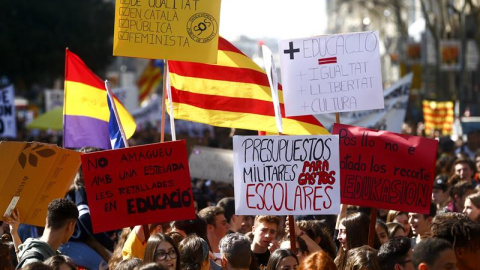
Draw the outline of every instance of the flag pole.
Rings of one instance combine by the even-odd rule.
[[[107,93],[109,99],[112,105],[112,108],[122,137],[122,139],[125,145],[125,147],[129,147],[128,141],[125,135],[124,130],[119,117],[115,102],[115,100],[114,96],[109,87],[109,83],[108,80],[105,80],[105,86]]]
[[[335,224],[335,229],[337,230],[339,229],[340,221],[346,216],[347,210],[347,206],[345,204],[341,204],[340,213],[337,217],[336,226]],[[336,123],[339,124],[340,124],[340,113],[338,112],[334,115],[336,115]]]
[[[69,49],[67,46],[65,49],[65,62],[64,87],[64,91],[63,110],[63,115],[62,119],[63,123],[62,128],[62,146],[65,147],[65,127],[66,109],[66,99],[67,91],[65,91],[66,87],[66,82],[68,71],[68,55]]]
[[[169,114],[170,120],[170,125],[172,137],[172,141],[176,141],[176,135],[174,119],[173,110],[173,103],[172,99],[170,83],[169,76],[168,65],[168,61],[165,61],[164,68],[166,72],[166,79],[165,77],[166,83],[166,87],[168,99],[168,103],[170,112]]]
[[[162,104],[161,123],[161,135],[160,142],[164,142],[164,138],[165,122],[165,116],[166,90],[166,82],[167,74],[165,65],[166,61],[166,58],[164,61],[163,80],[163,84],[162,88],[163,92],[162,93]]]

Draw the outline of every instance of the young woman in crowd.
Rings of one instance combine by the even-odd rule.
[[[368,245],[363,246],[351,249],[348,251],[347,256],[348,258],[346,263],[345,270],[381,270],[380,264],[379,264],[377,255],[377,251]]]
[[[323,250],[319,250],[319,251],[313,253],[303,260],[299,267],[299,270],[337,270],[337,268],[333,260],[328,253]]]
[[[206,270],[210,269],[209,248],[207,242],[203,239],[197,236],[193,235],[188,235],[185,239],[181,241],[179,246],[180,256],[180,268],[183,270]]]
[[[267,265],[266,270],[297,270],[297,269],[299,265],[299,261],[296,255],[289,249],[283,249],[281,248],[276,250],[271,254]]]
[[[467,215],[470,219],[478,223],[480,223],[480,191],[475,193],[467,196],[465,200],[463,213]]]
[[[375,227],[376,233],[378,237],[381,244],[382,244],[388,241],[389,239],[388,228],[386,224],[382,220],[378,219],[377,219]]]
[[[403,225],[397,222],[388,222],[386,224],[388,228],[388,238],[390,239],[396,237],[404,237],[406,233],[405,228]]]
[[[403,225],[403,226],[405,230],[405,236],[410,238],[413,236],[413,232],[411,232],[410,223],[409,225],[408,218],[409,220],[408,213],[406,212],[391,210],[390,210],[387,216],[387,218],[386,222],[397,222]]]
[[[158,233],[149,237],[146,245],[144,257],[144,263],[150,263],[152,262],[163,265],[169,270],[180,270],[180,257],[179,252],[173,240],[167,235],[162,233]]]
[[[45,264],[52,267],[55,270],[76,270],[77,268],[76,266],[70,257],[63,255],[56,255],[47,259],[44,263]]]

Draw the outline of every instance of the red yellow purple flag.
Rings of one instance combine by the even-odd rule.
[[[264,70],[234,46],[226,40],[220,37],[219,42],[217,64],[208,64],[188,62],[168,61],[173,107],[173,114],[175,118],[208,124],[215,126],[253,130],[259,130],[274,133],[278,133],[276,125],[274,109],[272,102],[271,92],[267,76]],[[283,125],[283,133],[291,135],[330,134],[313,115],[289,117],[285,117],[283,101],[283,93],[279,87],[279,95]]]
[[[150,60],[145,68],[138,81],[137,81],[139,100],[140,103],[146,99],[150,94],[154,93],[157,88],[162,84],[163,80],[163,60]]]
[[[108,124],[110,115],[106,97],[107,94],[104,82],[91,71],[79,57],[67,49],[66,52],[65,77],[64,104],[63,113],[64,117],[63,124],[64,148],[80,148],[86,146],[97,147],[103,149],[111,149]],[[127,138],[129,138],[134,134],[136,127],[134,119],[118,100],[115,97],[115,103]]]

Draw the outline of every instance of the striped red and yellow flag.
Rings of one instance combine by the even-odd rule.
[[[173,114],[175,118],[204,123],[215,126],[253,130],[259,130],[274,133],[278,132],[276,125],[274,109],[272,102],[271,91],[266,73],[258,65],[225,39],[219,38],[218,59],[216,64],[209,64],[173,61],[168,61],[173,105]],[[283,133],[291,135],[330,134],[314,116],[285,117],[283,101],[283,92],[279,86],[279,97],[283,122]]]
[[[454,120],[454,105],[452,101],[440,102],[423,100],[423,112],[425,124],[425,129],[426,135],[430,135],[435,130],[440,130],[443,135],[449,135],[452,133],[452,129]]]
[[[163,60],[150,60],[144,70],[142,74],[137,82],[139,99],[139,103],[143,101],[151,94],[162,84],[163,80]]]
[[[66,52],[65,77],[64,103],[63,114],[63,126],[64,148],[80,148],[86,146],[97,147],[103,149],[111,149],[109,130],[108,126],[110,114],[107,102],[107,94],[104,82],[86,66],[86,64],[76,55],[67,49]],[[123,106],[121,102],[115,98],[115,102],[118,113],[127,138],[129,138],[134,134],[136,127],[135,121],[128,111]]]

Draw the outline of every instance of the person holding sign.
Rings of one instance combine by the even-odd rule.
[[[74,203],[67,199],[55,199],[49,203],[46,220],[46,227],[40,239],[29,238],[23,244],[19,246],[19,262],[17,269],[22,268],[29,264],[36,262],[42,262],[56,254],[57,249],[63,244],[67,243],[73,233],[79,215],[79,211]]]

